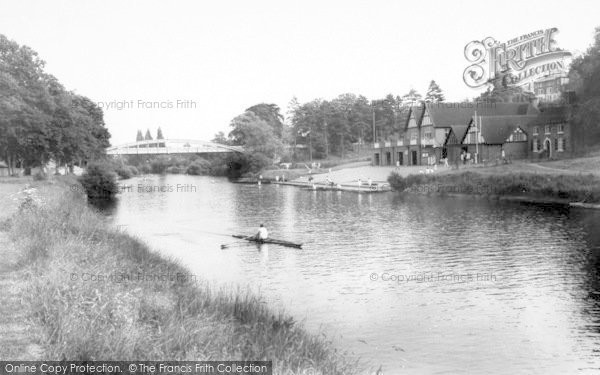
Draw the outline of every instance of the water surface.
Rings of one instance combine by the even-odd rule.
[[[404,197],[394,193],[369,195],[346,192],[314,191],[275,185],[239,185],[217,178],[171,175],[126,180],[134,188],[121,194],[113,215],[114,221],[164,254],[178,259],[194,273],[218,285],[242,286],[258,291],[274,308],[283,308],[313,332],[325,332],[339,348],[369,361],[376,368],[382,365],[386,374],[580,374],[600,372],[600,289],[598,276],[600,249],[600,212],[529,205],[491,202],[469,198]],[[252,234],[264,222],[273,237],[304,243],[303,249],[237,242],[223,234]],[[138,185],[167,187],[166,192],[138,192]],[[220,250],[223,243],[232,244],[228,249]]]

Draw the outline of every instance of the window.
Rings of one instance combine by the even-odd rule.
[[[545,134],[550,134],[550,127],[549,125],[545,125]]]
[[[537,139],[534,139],[532,142],[532,150],[533,152],[537,152],[538,151],[537,146]]]
[[[533,129],[533,135],[538,135],[539,131],[539,127],[537,126],[536,125]]]
[[[563,134],[564,132],[564,124],[559,124],[558,127],[558,132],[559,134]]]
[[[554,147],[555,151],[558,151],[559,147],[559,145],[558,138],[555,138],[554,141]]]
[[[413,141],[417,140],[417,134],[416,132],[412,132],[410,135],[410,140]]]
[[[558,147],[557,151],[561,152],[564,151],[565,147],[565,142],[564,138],[560,137],[558,139]]]
[[[428,131],[424,133],[424,135],[425,139],[429,140],[433,138],[432,136],[432,132],[430,131]]]
[[[507,140],[507,142],[520,142],[527,141],[527,135],[523,132],[521,128],[517,128],[509,137]]]

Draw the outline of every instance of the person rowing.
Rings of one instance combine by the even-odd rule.
[[[262,224],[260,224],[260,226],[256,235],[255,236],[256,240],[261,242],[267,239],[268,239],[268,231],[264,225]]]

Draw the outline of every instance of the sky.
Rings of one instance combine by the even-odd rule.
[[[157,127],[161,127],[166,138],[209,140],[220,130],[228,134],[230,120],[257,103],[276,103],[284,114],[293,96],[303,103],[317,98],[330,99],[347,92],[364,95],[370,99],[383,98],[386,94],[403,95],[413,88],[424,94],[432,78],[438,83],[450,102],[478,96],[480,90],[468,88],[461,77],[468,64],[463,49],[468,42],[491,36],[502,42],[540,29],[558,27],[559,33],[555,36],[558,46],[577,55],[585,51],[592,42],[595,28],[600,25],[600,4],[598,0],[546,1],[440,1],[408,2],[387,0],[301,1],[190,1],[0,0],[0,33],[20,44],[32,47],[47,64],[46,71],[55,76],[70,90],[88,97],[102,107],[113,145],[134,141],[137,130],[150,130],[155,137]]]

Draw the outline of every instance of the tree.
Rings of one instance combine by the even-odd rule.
[[[149,130],[148,128],[145,134],[144,140],[153,140],[153,139]]]
[[[442,102],[446,100],[443,93],[441,89],[437,83],[433,80],[432,80],[427,91],[425,98],[425,102],[432,103]]]
[[[271,128],[276,136],[281,140],[283,133],[283,117],[280,112],[280,108],[275,104],[271,104],[261,103],[246,109],[246,112],[253,112],[257,116],[268,124]]]
[[[593,145],[600,141],[600,26],[595,29],[595,37],[594,42],[586,52],[585,54],[574,59],[569,74],[569,81],[570,89],[575,91],[577,100],[575,104],[573,119],[574,128],[579,130],[579,137],[582,141],[584,146]]]
[[[225,145],[229,145],[230,143],[228,139],[225,136],[224,132],[220,131],[217,133],[216,133],[214,137],[211,142],[212,142]]]
[[[142,134],[141,130],[138,129],[136,137],[136,142],[138,142],[144,140],[144,138]]]
[[[400,98],[396,97],[389,93],[384,99],[375,100],[371,103],[375,117],[375,124],[376,138],[381,138],[385,139],[395,134],[398,134],[401,130]],[[372,136],[366,138],[373,140]],[[373,121],[371,120],[371,127]]]
[[[272,129],[267,123],[252,112],[248,111],[233,119],[230,125],[233,129],[229,135],[233,145],[245,146],[243,147],[250,152],[261,153],[274,159],[279,153],[280,154],[283,148],[281,141],[277,138]]]
[[[159,140],[163,140],[164,138],[162,131],[160,127],[158,127],[157,132],[157,138],[155,139]]]
[[[490,86],[487,91],[483,92],[480,96],[475,99],[476,102],[485,102],[489,103],[502,102],[528,102],[535,99],[535,94],[531,92],[526,91],[521,87],[515,85],[509,72],[504,72],[498,74],[494,79],[489,82]]]
[[[56,78],[44,71],[45,64],[31,48],[17,44],[0,34],[0,157],[7,161],[11,175],[17,165],[26,168],[45,165],[50,159],[54,159],[57,165],[71,165],[78,160],[96,158],[104,155],[110,135],[104,125],[102,110],[87,98],[68,91],[60,84]]]
[[[242,176],[248,173],[255,173],[276,161],[282,153],[284,148],[282,142],[275,134],[271,126],[265,121],[260,118],[252,111],[247,111],[232,120],[230,126],[233,128],[229,134],[230,144],[243,146],[246,152],[242,154],[240,153],[234,153],[227,156],[225,160],[229,168],[227,173],[229,177],[237,177]]]
[[[403,96],[402,96],[401,100],[403,105],[412,106],[417,105],[422,103],[422,98],[421,94],[416,91],[415,89],[411,88],[409,92]]]
[[[48,126],[54,107],[54,103],[48,90],[49,78],[43,70],[45,63],[40,59],[35,51],[25,46],[19,46],[16,42],[8,40],[5,36],[0,35],[0,155],[7,161],[11,175],[19,162],[25,167],[42,165],[49,160]]]

